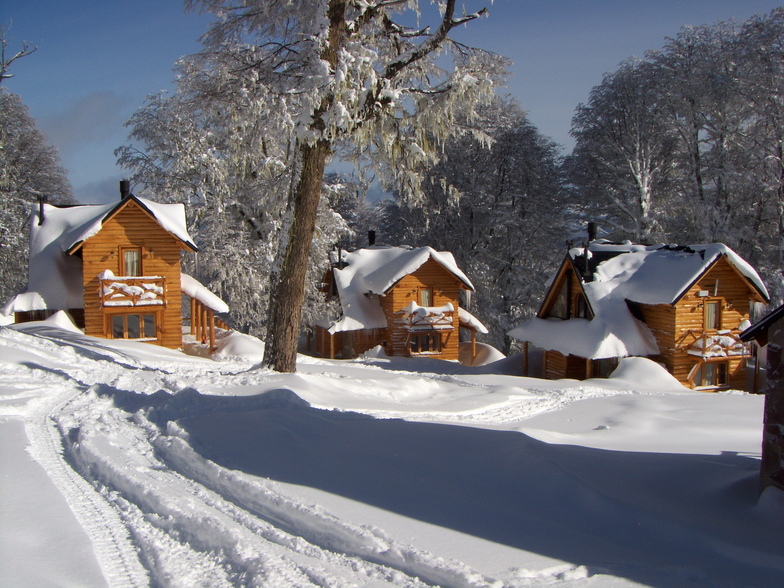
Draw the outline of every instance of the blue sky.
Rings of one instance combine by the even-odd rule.
[[[78,199],[83,202],[100,202],[115,199],[123,170],[115,165],[114,149],[127,142],[128,129],[122,126],[148,95],[171,87],[173,65],[178,57],[199,50],[198,37],[207,29],[208,17],[185,12],[181,0],[0,0],[0,23],[9,27],[9,52],[17,50],[23,40],[39,46],[38,52],[15,63],[11,71],[16,76],[4,84],[10,91],[20,94],[43,132],[58,149]],[[627,57],[643,55],[648,49],[658,49],[684,25],[702,25],[730,19],[742,21],[755,14],[765,14],[783,2],[761,0],[494,0],[465,0],[469,11],[488,5],[491,16],[471,23],[454,35],[461,41],[503,54],[515,62],[508,92],[518,99],[539,131],[569,149],[572,144],[568,133],[575,105],[587,100],[590,89]]]

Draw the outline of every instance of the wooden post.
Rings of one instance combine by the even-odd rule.
[[[200,336],[201,341],[206,342],[208,335],[208,331],[207,310],[206,306],[200,303],[201,315],[201,338]]]
[[[476,349],[476,340],[477,336],[476,331],[477,330],[473,329],[471,331],[471,354],[472,364],[474,359],[475,359],[477,354]]]
[[[523,362],[523,371],[522,375],[526,377],[529,376],[529,344],[526,340],[523,344],[522,360]]]
[[[210,350],[214,349],[215,345],[215,329],[214,312],[213,308],[208,310],[209,334],[209,338]]]
[[[190,300],[190,334],[196,336],[196,322],[195,324],[196,319],[195,314],[196,316],[196,301],[193,297]]]

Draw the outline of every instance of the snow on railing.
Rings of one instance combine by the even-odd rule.
[[[403,318],[398,322],[402,323],[403,327],[411,331],[450,330],[454,329],[454,307],[451,302],[439,307],[426,307],[420,306],[412,302],[398,312]]]
[[[737,356],[750,356],[750,347],[739,339],[740,330],[729,329],[709,333],[702,331],[689,330],[680,338],[676,347],[680,348],[688,347],[687,354],[705,358]]]
[[[166,305],[165,278],[160,276],[115,276],[109,269],[98,275],[100,284],[99,289],[101,300],[101,305],[105,307],[118,306],[143,306]]]

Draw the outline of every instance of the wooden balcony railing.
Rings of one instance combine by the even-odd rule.
[[[99,289],[102,307],[135,306],[166,306],[166,281],[164,277],[156,276],[124,277],[120,276],[99,277],[100,284]]]
[[[450,330],[454,328],[454,308],[452,304],[448,303],[440,307],[424,307],[411,303],[398,312],[403,317],[397,322],[402,323],[403,327],[410,331]]]
[[[705,358],[714,357],[742,357],[751,355],[749,346],[739,339],[740,329],[728,329],[708,332],[697,330],[688,330],[676,341],[676,349],[684,349],[691,355]]]

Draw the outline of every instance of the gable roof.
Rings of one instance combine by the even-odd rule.
[[[98,205],[83,205],[60,207],[44,203],[41,210],[37,205],[33,208],[30,224],[30,245],[27,290],[8,301],[0,311],[5,314],[35,310],[83,308],[83,284],[81,259],[73,255],[85,241],[99,232],[105,222],[112,218],[131,203],[135,203],[165,230],[172,234],[185,248],[193,251],[197,249],[187,231],[184,204],[161,204],[131,195],[117,203]],[[39,224],[42,209],[44,221]]]
[[[177,239],[184,248],[194,252],[198,250],[187,231],[184,205],[180,203],[163,204],[135,196],[130,195],[116,203],[105,205],[90,205],[64,208],[59,210],[69,211],[65,216],[71,217],[72,223],[68,230],[61,235],[63,250],[69,254],[75,253],[83,244],[87,240],[99,232],[104,224],[114,217],[132,202],[136,204],[165,230]],[[77,215],[75,209],[89,209],[94,209]],[[45,210],[45,221],[47,225],[49,211]]]
[[[755,270],[726,245],[719,243],[687,246],[616,244],[605,241],[594,241],[586,248],[572,248],[552,283],[545,300],[552,299],[552,289],[561,285],[560,275],[569,268],[574,268],[594,316],[592,320],[582,319],[534,318],[509,331],[510,337],[530,342],[540,347],[591,359],[615,357],[654,355],[660,353],[655,338],[646,325],[633,316],[626,301],[652,305],[677,303],[702,275],[711,269],[720,259],[725,258],[752,290],[764,300],[768,299],[767,290]]]
[[[351,252],[342,253],[340,262],[346,267],[333,269],[333,277],[338,292],[343,316],[333,323],[323,325],[331,333],[361,329],[386,328],[387,322],[377,297],[368,295],[384,295],[398,282],[404,277],[413,273],[432,258],[467,288],[473,290],[473,286],[468,278],[458,267],[452,254],[448,252],[439,252],[429,247],[413,248],[409,247],[373,246]]]

